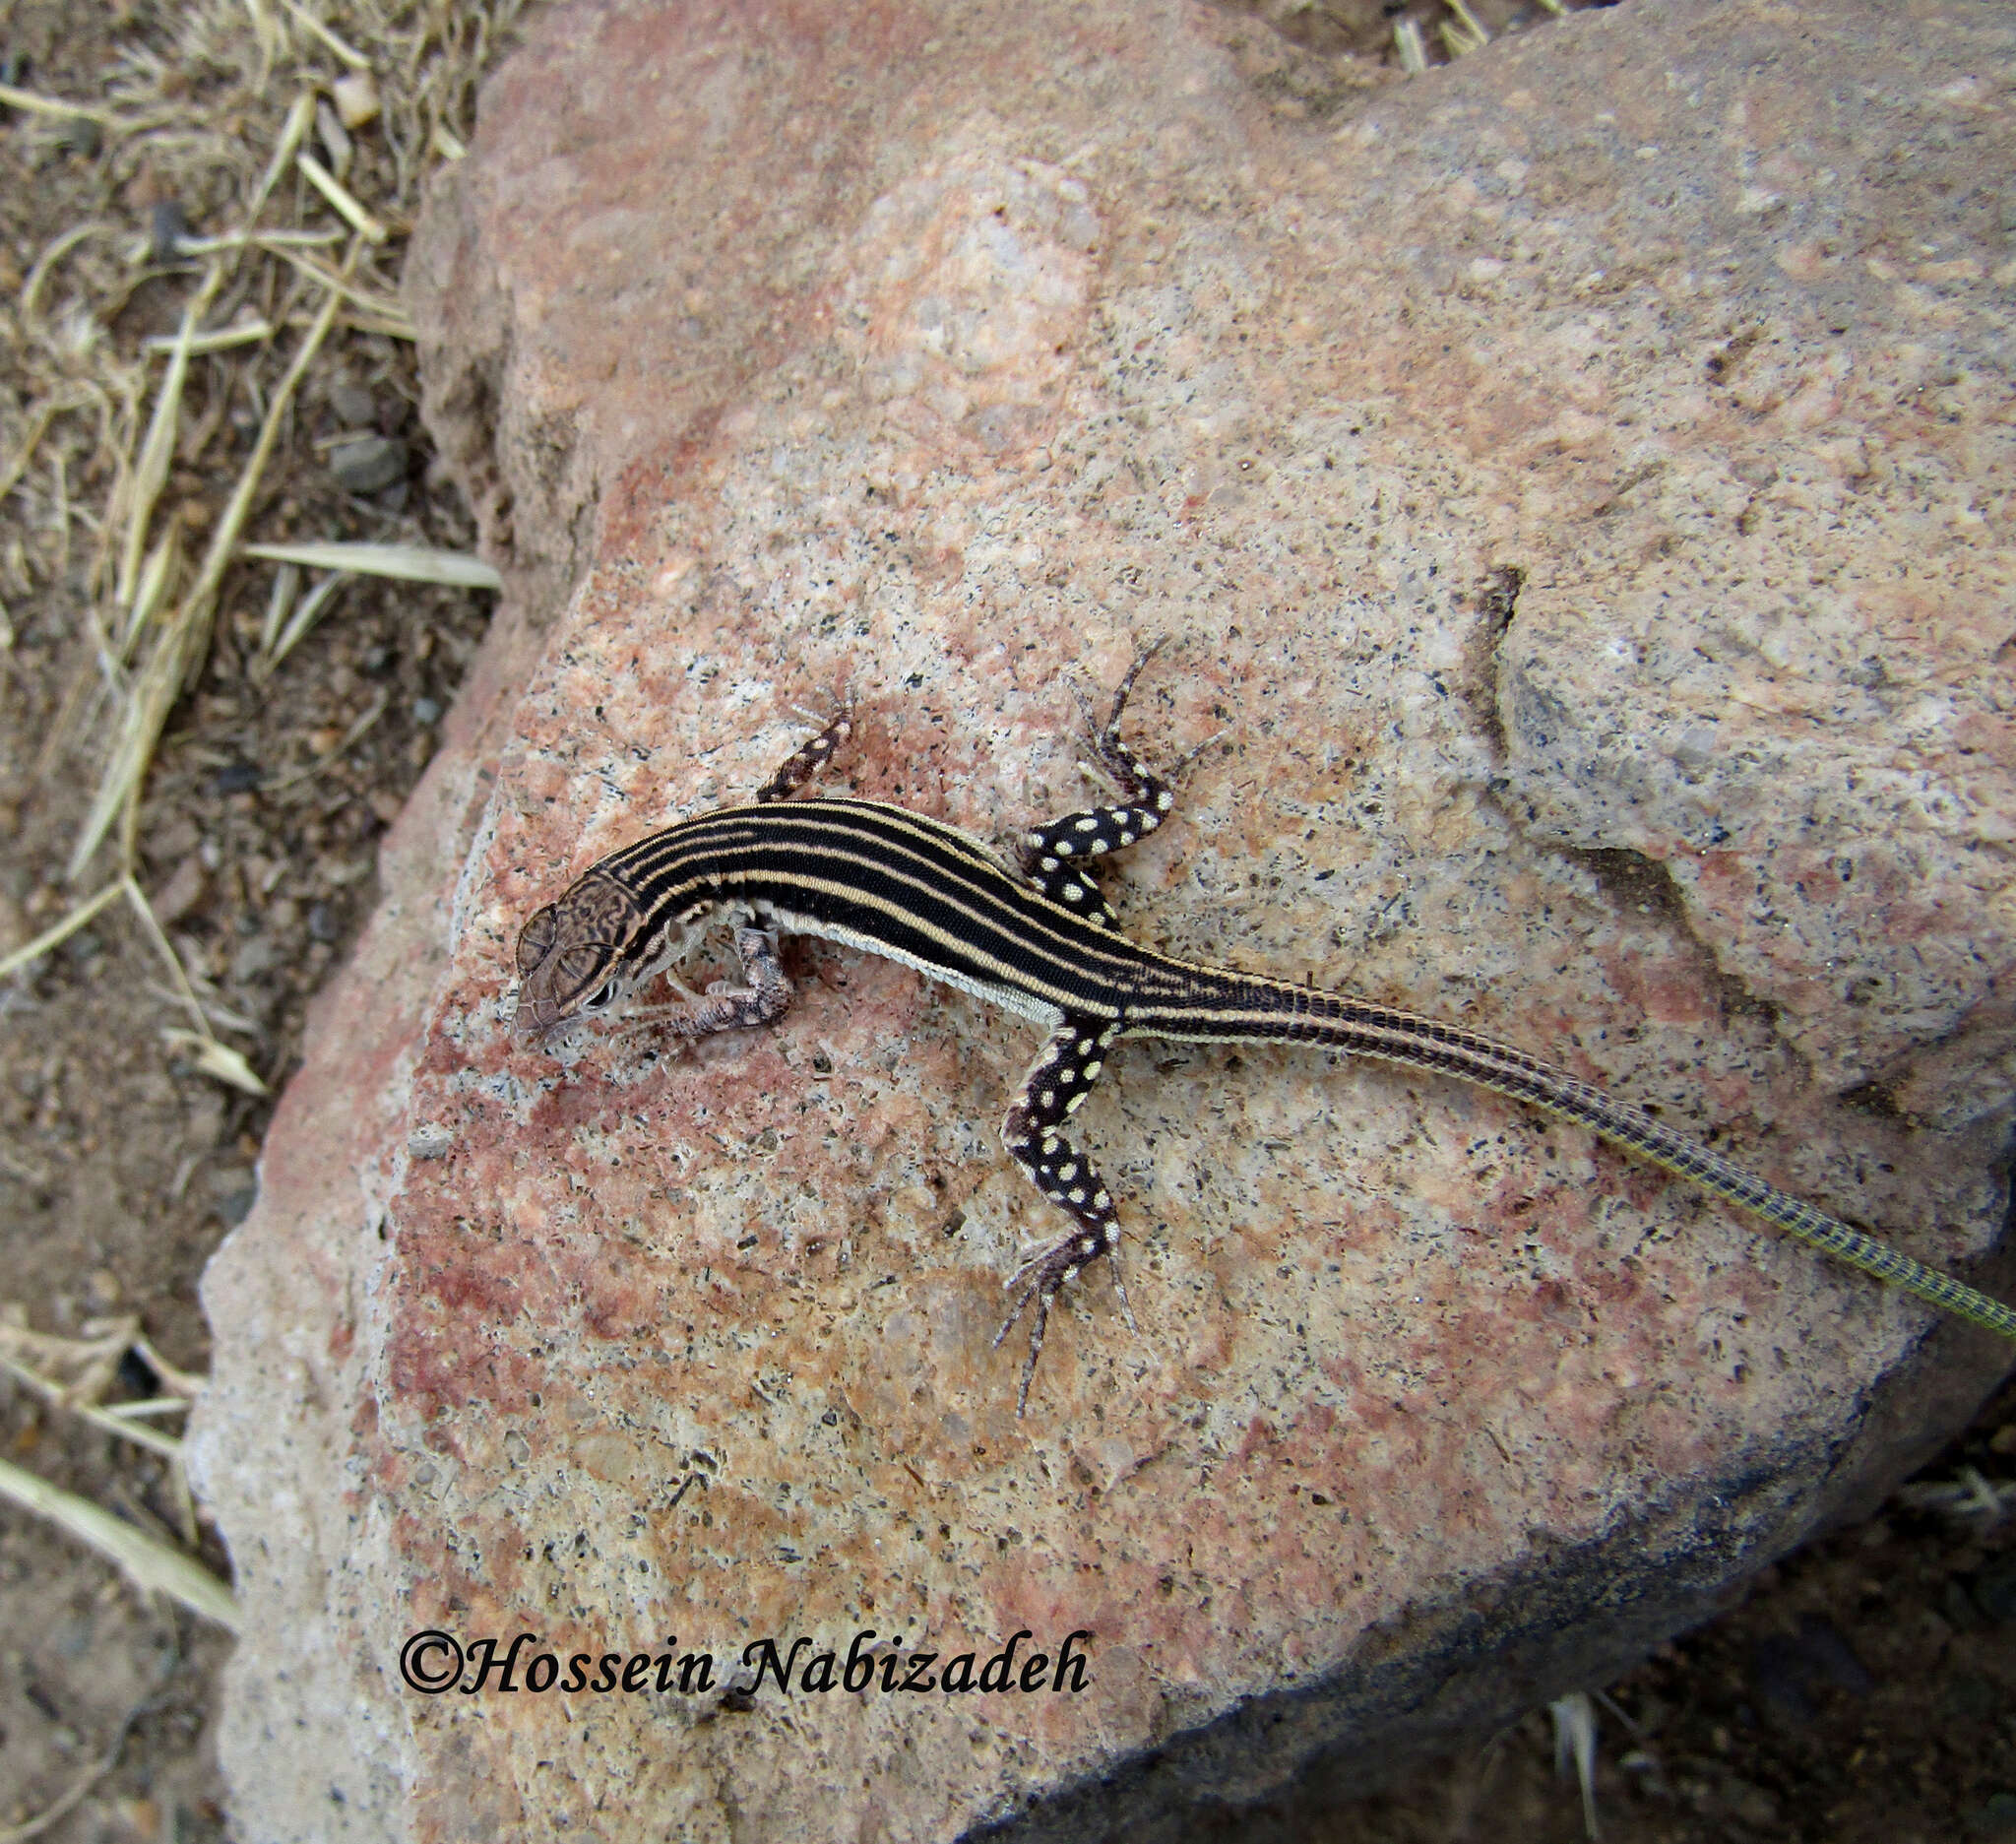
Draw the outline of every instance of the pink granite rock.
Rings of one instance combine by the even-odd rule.
[[[748,795],[844,686],[863,719],[837,782],[997,837],[1077,802],[1074,686],[1110,686],[1143,639],[1168,635],[1132,719],[1151,757],[1225,734],[1187,773],[1175,821],[1116,865],[1111,891],[1132,933],[1177,952],[1353,987],[1516,1041],[1688,1124],[1778,1181],[1948,1265],[1989,1247],[2005,1211],[2011,1032],[2010,245],[1988,178],[2011,167],[2016,27],[1979,8],[1678,4],[1589,15],[1367,99],[1248,83],[1238,39],[1264,27],[1199,8],[922,3],[865,10],[581,4],[549,14],[488,92],[476,149],[437,197],[412,264],[435,423],[516,594],[389,861],[389,897],[276,1122],[259,1206],[211,1270],[218,1363],[197,1444],[248,1610],[222,1743],[246,1837],[908,1837],[1169,1834],[1193,1806],[1343,1790],[1616,1667],[1897,1471],[1967,1413],[2006,1354],[1565,1129],[1450,1084],[1293,1050],[1124,1046],[1082,1118],[1129,1232],[1136,1338],[1099,1278],[1055,1320],[1028,1418],[1013,1415],[1018,1353],[989,1347],[1017,1250],[1051,1227],[994,1137],[1032,1044],[1024,1027],[886,962],[800,942],[787,1020],[686,1049],[605,1028],[544,1058],[508,1034],[510,943],[522,919],[595,858],[667,818]],[[426,1696],[401,1684],[402,1643],[421,1628],[519,1650],[514,1689]],[[1029,1688],[903,1693],[896,1655],[851,1646],[939,1653],[1046,1658]],[[790,1687],[721,1698],[747,1647],[799,1640]],[[529,1685],[537,1653],[587,1657],[583,1689]],[[1084,1688],[1051,1688],[1067,1641],[1087,1655]]]

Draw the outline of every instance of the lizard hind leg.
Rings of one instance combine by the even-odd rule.
[[[809,783],[828,763],[853,732],[852,707],[843,698],[831,719],[819,732],[793,752],[753,795],[754,802],[767,804],[786,799]]]
[[[1032,1065],[1022,1093],[1006,1113],[1002,1129],[1003,1144],[1044,1197],[1073,1220],[1072,1230],[1033,1252],[1007,1283],[1017,1291],[1010,1312],[991,1343],[997,1348],[1034,1303],[1031,1340],[1017,1398],[1017,1417],[1024,1413],[1045,1334],[1051,1304],[1061,1289],[1102,1256],[1109,1261],[1121,1306],[1130,1329],[1136,1329],[1118,1260],[1118,1227],[1112,1197],[1093,1164],[1063,1133],[1063,1124],[1087,1095],[1119,1027],[1095,1020],[1066,1020]]]

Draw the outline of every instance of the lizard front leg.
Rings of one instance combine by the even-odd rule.
[[[634,1011],[624,1020],[625,1028],[648,1024],[680,1037],[699,1037],[729,1029],[759,1026],[775,1022],[789,1006],[793,990],[781,962],[776,931],[746,925],[737,928],[733,942],[748,984],[741,986],[724,980],[711,984],[704,994],[691,993],[666,972],[666,981],[680,995],[680,1003]]]

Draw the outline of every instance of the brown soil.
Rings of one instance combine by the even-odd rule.
[[[1614,1841],[2016,1838],[2016,1561],[2008,1521],[1895,1507],[1771,1570],[1741,1606],[1609,1688],[1594,1787],[1604,1834]],[[483,596],[359,578],[270,676],[257,664],[273,566],[239,565],[227,577],[208,660],[162,737],[138,819],[136,872],[221,1037],[275,1089],[296,1060],[306,1006],[373,905],[375,842],[428,759],[434,730],[488,618]],[[162,1033],[189,1022],[137,917],[120,902],[0,989],[0,1314],[67,1338],[131,1312],[167,1365],[202,1372],[208,1346],[195,1292],[204,1260],[251,1203],[270,1102],[220,1084]],[[119,251],[177,205],[197,231],[223,229],[265,162],[272,126],[304,74],[337,75],[332,59],[305,57],[251,115],[201,32],[244,33],[245,8],[0,6],[0,81],[117,109],[115,52],[158,94],[207,115],[200,150],[243,140],[237,160],[178,154],[171,135],[121,141],[55,119],[0,111],[0,302],[15,298],[53,240],[87,222],[107,227],[51,264],[37,298],[47,341],[26,338],[18,315],[0,340],[0,468],[20,449],[38,407],[174,329],[192,287],[188,264],[131,265]],[[12,1504],[0,1502],[0,1844],[82,1785],[82,1798],[40,1835],[60,1843],[222,1837],[221,1791],[206,1736],[228,1638],[177,1607],[143,1603],[104,1560]],[[95,410],[59,412],[0,516],[0,955],[55,922],[109,874],[109,852],[73,884],[64,868],[95,785],[115,708],[98,689],[91,580],[110,463]],[[455,495],[427,473],[408,342],[355,328],[335,335],[299,397],[253,513],[253,540],[392,540],[467,549],[472,534]],[[1580,1797],[1553,1775],[1549,1721],[1540,1714],[1494,1744],[1359,1807],[1249,1814],[1283,1834],[1369,1840],[1581,1837]],[[0,1456],[173,1543],[186,1517],[170,1464],[0,1378]],[[230,490],[297,332],[261,352],[197,360],[167,498],[197,550]],[[2016,1474],[2016,1392],[2008,1392],[1928,1478]],[[331,474],[330,441],[346,425],[407,447],[393,484],[354,493]],[[365,127],[350,186],[397,221],[415,184]],[[374,14],[318,8],[351,43],[371,45]],[[131,1358],[106,1401],[153,1395],[158,1379]],[[240,304],[278,315],[291,304],[267,270]],[[333,223],[291,180],[282,223]],[[220,1574],[228,1560],[207,1536],[197,1554]]]

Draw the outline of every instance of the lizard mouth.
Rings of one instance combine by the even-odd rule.
[[[514,1002],[510,1025],[512,1036],[519,1042],[542,1045],[551,1033],[565,1021],[560,1009],[547,995],[530,992],[522,986]]]

